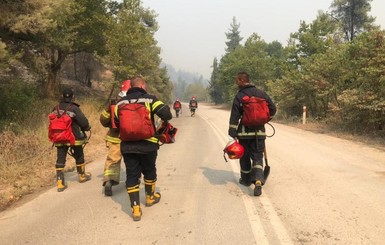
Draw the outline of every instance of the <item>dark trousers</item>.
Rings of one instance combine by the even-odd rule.
[[[264,183],[263,168],[263,154],[265,146],[265,139],[239,139],[239,143],[243,146],[245,151],[241,159],[240,157],[241,178],[246,182],[254,181],[259,180]]]
[[[126,168],[126,188],[132,187],[138,184],[142,173],[145,180],[156,180],[157,177],[156,168],[157,151],[144,154],[134,153],[123,153],[123,157]]]
[[[76,146],[57,146],[57,157],[56,166],[59,167],[64,167],[66,162],[66,158],[68,150],[70,149],[73,157],[74,157],[76,164],[81,164],[85,162],[84,159],[84,153],[82,145],[80,145]],[[71,151],[70,147],[73,149]]]

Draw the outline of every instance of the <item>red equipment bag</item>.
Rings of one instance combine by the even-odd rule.
[[[177,103],[177,101],[174,105],[174,108],[177,109],[181,107],[181,103]]]
[[[151,115],[149,110],[147,109],[145,105],[138,103],[125,103],[121,105],[120,104],[118,109],[119,117],[120,138],[124,141],[133,141],[144,140],[150,138],[155,135],[155,130],[151,119]]]
[[[162,144],[167,144],[176,142],[175,141],[175,137],[178,130],[178,129],[172,126],[169,122],[166,121],[162,123],[160,127],[158,127],[157,132],[157,136],[159,140]]]
[[[259,126],[262,126],[268,122],[269,122],[270,118],[270,111],[268,107],[268,105],[265,99],[257,97],[251,96],[244,96],[242,99],[243,113],[242,117],[241,122],[244,126],[251,128],[255,128]]]
[[[60,114],[59,104],[58,106],[57,104],[56,109],[56,110],[50,113],[48,117],[49,118],[48,135],[50,142],[55,143],[69,144],[74,145],[75,143],[75,137],[72,131],[72,120],[70,116],[66,113],[72,106],[73,105],[70,105],[66,108],[62,114]]]

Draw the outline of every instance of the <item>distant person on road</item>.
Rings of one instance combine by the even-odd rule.
[[[157,152],[159,148],[158,139],[154,137],[156,129],[153,116],[157,115],[162,121],[169,121],[172,117],[170,107],[159,100],[153,95],[146,93],[146,83],[143,77],[137,75],[131,82],[131,87],[121,101],[117,103],[115,111],[115,121],[120,128],[121,146],[121,150],[126,168],[126,185],[131,204],[133,221],[137,221],[141,220],[142,212],[140,205],[140,180],[142,173],[144,178],[146,199],[145,204],[149,207],[159,202],[161,197],[160,193],[155,191],[157,176],[156,166]],[[135,124],[137,118],[143,118]]]
[[[174,108],[176,116],[178,119],[179,115],[179,114],[182,108],[182,105],[180,101],[179,102],[179,98],[176,98],[176,99],[173,105],[173,110]]]
[[[85,182],[91,179],[91,173],[85,171],[85,163],[84,156],[83,145],[87,143],[87,136],[84,131],[89,131],[91,127],[88,120],[79,107],[79,104],[73,102],[74,96],[72,89],[64,89],[62,95],[62,99],[59,104],[60,113],[66,112],[72,119],[72,131],[75,137],[75,141],[74,145],[69,144],[65,143],[54,143],[57,149],[56,171],[57,187],[57,191],[60,192],[64,191],[68,187],[64,177],[64,169],[66,161],[67,152],[70,152],[70,155],[75,159],[78,176],[78,181],[81,183]],[[55,107],[52,111],[56,111]]]
[[[229,128],[228,133],[230,137],[238,139],[240,144],[244,147],[245,153],[240,159],[240,176],[239,183],[245,186],[250,186],[252,182],[255,184],[254,193],[255,196],[260,196],[262,193],[262,185],[264,184],[263,165],[263,151],[264,153],[266,135],[264,125],[254,128],[250,128],[243,125],[241,120],[243,113],[242,98],[245,96],[252,96],[261,98],[266,100],[271,117],[275,115],[276,111],[276,106],[266,92],[256,88],[255,85],[251,84],[248,73],[244,72],[239,72],[236,77],[235,81],[239,89],[233,101],[229,123]]]
[[[121,161],[122,157],[120,150],[120,145],[121,141],[119,137],[119,128],[115,125],[114,118],[114,109],[117,103],[121,98],[125,96],[127,91],[130,87],[130,80],[127,80],[122,83],[121,90],[118,95],[118,101],[115,99],[111,100],[107,108],[101,113],[100,117],[100,121],[103,126],[109,128],[109,129],[105,138],[106,144],[107,149],[108,147],[108,152],[105,163],[104,168],[103,184],[104,188],[104,192],[105,196],[112,196],[112,186],[118,185],[120,180]]]
[[[192,118],[195,114],[195,112],[198,107],[198,102],[196,101],[196,97],[194,96],[193,95],[189,103],[189,107],[191,114]]]

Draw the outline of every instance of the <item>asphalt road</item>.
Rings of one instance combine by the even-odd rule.
[[[21,206],[0,213],[0,244],[246,244],[384,244],[385,238],[385,151],[322,134],[317,134],[275,123],[276,135],[267,139],[268,160],[271,167],[271,173],[260,197],[253,197],[253,189],[238,185],[239,165],[235,159],[226,163],[223,158],[223,148],[227,142],[229,111],[214,108],[207,105],[200,105],[195,117],[190,117],[186,106],[179,118],[175,118],[170,122],[179,129],[175,143],[161,146],[157,160],[158,176],[157,189],[163,195],[160,203],[150,207],[142,207],[143,213],[142,220],[136,223],[132,220],[128,196],[124,185],[125,173],[123,168],[120,185],[113,188],[113,197],[105,197],[101,188],[104,157],[87,165],[87,169],[93,173],[93,180],[82,184],[78,183],[76,173],[65,173],[70,187],[60,194],[53,188]],[[144,187],[142,183],[141,188],[141,200],[144,205]]]

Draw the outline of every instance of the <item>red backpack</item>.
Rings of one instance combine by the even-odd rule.
[[[244,126],[251,128],[255,128],[259,126],[262,126],[267,123],[270,119],[270,111],[266,100],[262,98],[251,96],[247,96],[247,95],[242,98],[243,113],[242,117],[241,122]]]
[[[142,140],[150,138],[155,135],[155,130],[152,122],[150,112],[145,105],[138,103],[126,103],[119,105],[118,111],[119,113],[119,118],[120,138],[124,141],[135,141]]]
[[[48,135],[50,142],[55,143],[69,144],[74,145],[75,143],[75,137],[72,131],[72,120],[70,116],[66,113],[72,106],[73,105],[70,105],[66,108],[62,114],[60,114],[59,104],[58,106],[57,104],[56,109],[56,110],[50,113],[48,117],[49,118]]]
[[[181,103],[179,102],[175,102],[174,107],[175,109],[179,109],[181,107]]]
[[[178,130],[177,128],[173,127],[168,121],[164,122],[157,128],[157,133],[159,141],[163,144],[167,144],[174,143],[175,141],[175,137]]]

